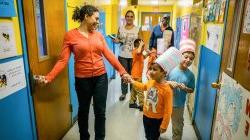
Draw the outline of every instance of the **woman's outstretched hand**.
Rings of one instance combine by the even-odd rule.
[[[48,84],[48,82],[45,77],[46,76],[40,75],[34,75],[33,77],[35,81],[39,84],[43,86],[47,84]]]

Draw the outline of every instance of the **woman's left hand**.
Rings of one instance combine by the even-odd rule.
[[[127,74],[123,74],[121,78],[122,78],[122,80],[126,83],[130,83],[132,78],[131,77],[130,75],[126,73]]]

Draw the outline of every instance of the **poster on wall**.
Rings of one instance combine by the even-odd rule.
[[[189,28],[190,20],[190,16],[185,16],[183,17],[182,18],[182,24],[181,37],[181,41],[183,39],[187,39],[189,36]]]
[[[0,64],[0,99],[2,99],[14,93],[19,90],[24,89],[22,88],[26,87],[26,81],[25,76],[23,59],[21,58],[13,61],[12,61]]]
[[[182,19],[181,18],[177,18],[176,21],[176,33],[174,35],[174,40],[175,42],[174,43],[176,48],[179,49],[179,45],[181,38],[181,33]]]
[[[9,57],[16,56],[17,54],[16,44],[15,39],[14,31],[14,27],[12,22],[1,22],[0,25],[0,59],[6,58]]]
[[[0,0],[0,12],[1,10],[0,15],[0,17],[15,17],[16,15],[15,7],[14,5],[14,1],[12,0]]]
[[[213,139],[216,140],[236,140],[234,139],[243,140],[249,140],[250,138],[250,92],[245,89],[240,85],[233,79],[226,74],[224,72],[222,75],[222,86],[220,90],[218,103],[216,115],[213,132]]]
[[[223,30],[223,26],[221,25],[212,24],[208,24],[207,26],[206,39],[206,47],[210,49],[215,52],[215,53],[220,54],[222,39]]]
[[[202,27],[201,23],[202,21],[201,16],[195,15],[191,15],[190,22],[190,32],[189,36],[191,37],[188,37],[192,39],[197,43],[195,44],[199,44],[200,39],[201,35],[201,31]],[[194,65],[197,66],[198,66],[198,58],[200,57],[195,57],[194,61]],[[200,47],[197,47],[195,51],[195,55],[198,56],[198,53],[200,49]]]
[[[250,34],[250,0],[248,0],[246,8],[244,20],[243,33]]]

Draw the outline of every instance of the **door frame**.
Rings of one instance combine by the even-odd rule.
[[[37,140],[37,136],[36,121],[34,109],[34,107],[31,88],[30,78],[32,78],[30,74],[30,70],[29,63],[27,47],[26,40],[25,28],[23,11],[22,6],[23,6],[22,1],[23,0],[16,0],[17,4],[17,6],[19,22],[21,37],[22,48],[23,58],[25,74],[26,82],[27,85],[28,99],[30,114],[31,121],[32,125],[33,139],[36,140]]]

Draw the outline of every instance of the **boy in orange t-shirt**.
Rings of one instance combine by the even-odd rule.
[[[132,78],[136,81],[142,82],[142,75],[144,64],[144,58],[145,58],[142,53],[144,49],[144,43],[142,39],[136,39],[134,42],[134,49],[132,53],[133,58],[131,74]],[[144,96],[143,92],[139,91],[139,90],[132,86],[131,95],[129,103],[129,108],[138,108],[141,112],[143,109]],[[137,97],[138,95],[139,107],[136,102],[137,101]]]
[[[171,117],[172,111],[173,92],[170,86],[165,79],[165,76],[168,75],[171,70],[179,64],[181,59],[181,55],[180,51],[173,47],[171,47],[155,60],[155,62],[151,64],[148,71],[150,76],[150,80],[146,83],[144,84],[134,80],[131,78],[129,82],[130,82],[134,85],[133,86],[141,90],[142,91],[146,91],[146,98],[144,103],[143,114],[143,122],[145,133],[146,139],[149,140],[155,140],[159,139],[160,134],[166,132]]]

